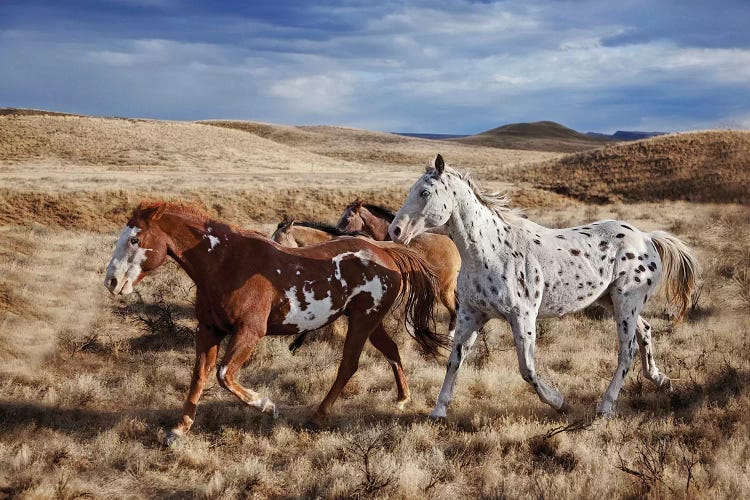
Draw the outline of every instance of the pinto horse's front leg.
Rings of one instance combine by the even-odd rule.
[[[217,358],[218,348],[221,338],[209,327],[200,323],[196,335],[196,359],[193,371],[190,389],[183,407],[183,414],[180,421],[167,435],[165,444],[170,445],[190,430],[194,421],[197,405],[203,390],[209,372],[213,371]]]
[[[270,414],[274,418],[278,418],[278,412],[274,403],[268,398],[261,398],[260,394],[244,387],[235,380],[235,376],[238,371],[249,358],[258,342],[265,334],[265,326],[243,324],[238,327],[233,335],[217,373],[219,384],[230,392],[247,405],[256,409],[263,413]]]
[[[466,309],[459,305],[457,326],[453,341],[453,346],[447,367],[443,384],[435,406],[430,415],[433,418],[445,418],[447,414],[447,409],[452,399],[458,371],[465,358],[469,353],[478,335],[478,331],[483,327],[486,320],[480,312]]]

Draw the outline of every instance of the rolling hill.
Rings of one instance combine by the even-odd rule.
[[[573,154],[524,169],[519,172],[520,179],[541,188],[588,202],[676,200],[750,203],[750,131],[702,131],[661,136],[632,143],[612,145],[598,150]]]
[[[612,142],[612,139],[600,137],[591,137],[552,121],[541,121],[530,123],[518,123],[501,126],[478,134],[449,140],[464,144],[509,149],[513,149],[568,153],[599,148]]]

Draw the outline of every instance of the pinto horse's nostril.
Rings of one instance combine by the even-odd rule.
[[[117,278],[114,277],[109,281],[109,285],[110,289],[115,289],[118,283]]]
[[[399,236],[401,233],[401,228],[397,226],[393,229],[393,232],[395,236]]]

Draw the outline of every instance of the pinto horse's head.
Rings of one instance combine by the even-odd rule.
[[[439,153],[434,161],[434,166],[428,167],[426,171],[413,185],[406,200],[396,215],[389,227],[389,233],[392,240],[400,243],[407,244],[416,236],[428,230],[444,225],[448,220],[453,210],[454,198],[443,177],[445,165],[442,157]]]
[[[165,210],[166,205],[162,203],[149,204],[142,202],[135,211],[125,227],[120,234],[114,249],[113,255],[108,265],[104,285],[112,294],[129,294],[143,277],[163,263],[167,254],[166,234],[158,227],[158,222]]]
[[[359,212],[363,205],[364,201],[358,198],[348,205],[345,209],[336,227],[342,231],[353,232],[359,232],[364,230],[364,221]]]

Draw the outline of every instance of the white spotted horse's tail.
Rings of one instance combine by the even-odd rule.
[[[679,320],[683,318],[689,306],[692,293],[696,286],[699,272],[699,265],[694,253],[685,243],[673,235],[663,231],[653,231],[649,235],[657,250],[662,262],[666,296],[669,304],[677,308],[677,319]]]

